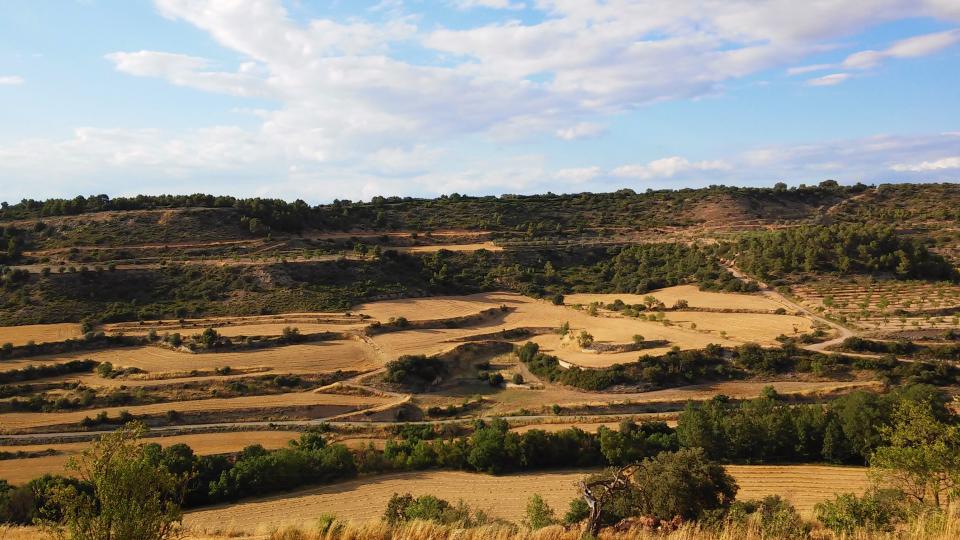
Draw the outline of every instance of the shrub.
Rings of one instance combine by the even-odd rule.
[[[539,494],[535,494],[527,501],[524,524],[534,530],[535,530],[555,524],[556,520],[553,509],[547,504]]]
[[[901,504],[903,495],[897,491],[891,490],[872,490],[860,497],[854,494],[848,493],[838,495],[831,499],[815,504],[815,515],[817,520],[837,534],[851,534],[857,529],[865,529],[869,531],[889,531],[893,529],[893,525],[906,517]]]

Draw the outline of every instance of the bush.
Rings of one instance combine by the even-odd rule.
[[[805,540],[809,538],[811,527],[805,523],[795,508],[788,502],[777,495],[765,497],[761,500],[747,500],[734,502],[728,512],[728,521],[735,525],[746,527],[752,525],[759,529],[762,538],[773,540]]]
[[[534,530],[535,530],[555,524],[556,520],[554,515],[554,511],[542,498],[539,494],[534,494],[528,501],[526,507],[526,516],[523,524]]]
[[[903,494],[893,490],[872,490],[860,497],[854,494],[848,493],[838,495],[831,499],[815,504],[815,516],[823,525],[838,534],[851,534],[857,529],[865,529],[869,531],[889,531],[893,529],[893,525],[906,517],[902,506]]]
[[[460,500],[456,505],[452,505],[447,501],[428,494],[415,498],[409,493],[401,495],[395,492],[389,501],[382,518],[390,525],[396,525],[404,522],[416,520],[431,521],[436,523],[466,527],[471,527],[483,524],[488,521],[487,517],[481,512],[472,513],[469,507]]]
[[[404,355],[393,361],[387,363],[384,378],[385,382],[415,386],[429,386],[448,373],[448,369],[445,363],[438,358],[421,355]]]

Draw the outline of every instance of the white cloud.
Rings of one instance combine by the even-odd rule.
[[[938,159],[933,161],[924,161],[919,163],[907,164],[901,163],[892,165],[890,170],[901,172],[916,172],[935,171],[947,169],[960,169],[960,156],[956,156]]]
[[[810,86],[831,86],[839,84],[849,79],[851,74],[845,73],[835,73],[807,80],[806,84]]]
[[[22,85],[25,81],[22,77],[18,76],[0,76],[0,86],[11,86]]]
[[[561,181],[576,183],[574,184],[587,182],[595,179],[602,174],[602,168],[595,166],[591,167],[561,169],[554,174],[555,178]]]
[[[835,67],[833,64],[812,64],[814,65],[801,66],[788,68],[787,73],[789,75],[795,75],[804,74],[817,71],[821,71],[831,69]]]
[[[105,57],[114,63],[117,70],[131,75],[163,78],[179,86],[186,86],[208,91],[241,96],[263,96],[268,94],[267,84],[261,77],[256,64],[251,62],[241,65],[238,71],[230,73],[210,70],[211,64],[207,59],[185,55],[150,51],[129,52],[118,52],[109,54]]]
[[[645,180],[660,178],[671,178],[683,173],[709,171],[726,171],[732,168],[730,164],[720,160],[692,162],[685,158],[677,156],[673,156],[652,161],[645,164],[632,164],[619,167],[613,170],[612,175],[623,178],[633,178]]]
[[[865,50],[856,52],[849,55],[839,64],[821,64],[793,67],[787,70],[788,75],[796,75],[832,69],[850,69],[865,70],[875,68],[889,58],[901,59],[921,57],[936,53],[953,45],[960,42],[960,29],[915,36],[897,41],[884,50]],[[837,84],[844,81],[849,77],[827,76],[807,81],[808,84],[824,86]]]
[[[612,116],[662,101],[718,95],[731,80],[793,65],[873,25],[910,17],[927,17],[943,21],[960,21],[960,9],[951,0],[876,0],[871,2],[759,0],[697,3],[645,0],[526,0],[521,3],[539,13],[525,22],[508,10],[495,22],[472,27],[444,28],[421,22],[426,18],[401,12],[428,3],[385,0],[378,10],[342,20],[293,18],[280,0],[154,0],[160,15],[203,31],[237,61],[227,65],[181,51],[121,50],[106,56],[121,74],[154,78],[202,91],[270,100],[270,108],[256,112],[261,123],[255,127],[209,126],[180,131],[84,129],[65,139],[28,140],[0,147],[0,171],[25,179],[62,177],[67,192],[96,190],[69,181],[76,178],[102,178],[100,172],[133,178],[205,178],[223,173],[257,181],[258,188],[276,190],[286,185],[320,196],[381,190],[385,193],[433,192],[451,186],[470,192],[550,187],[560,173],[544,165],[542,157],[514,156],[498,147],[476,157],[473,143],[489,145],[536,136],[573,140],[601,134]],[[734,174],[727,164],[743,163],[742,158],[711,161],[671,157],[616,169],[634,178],[726,178]],[[898,42],[881,54],[903,59],[935,50],[957,36],[947,33],[936,38]],[[563,172],[573,181],[602,183],[604,174],[589,167]],[[504,8],[521,4],[516,0],[466,0],[460,3]],[[890,163],[876,155],[872,159],[888,172]],[[847,71],[819,78],[830,84]],[[227,184],[223,192],[243,189],[239,184]],[[823,159],[821,163],[845,164],[844,159]],[[916,156],[919,161],[954,153]],[[897,163],[912,163],[913,157],[903,156]]]
[[[454,0],[455,5],[461,9],[471,9],[479,7],[493,9],[501,9],[516,10],[523,9],[527,6],[520,2],[513,2],[509,0]]]
[[[921,57],[936,53],[960,42],[960,30],[955,29],[947,31],[916,36],[898,41],[883,51],[867,50],[855,53],[847,57],[843,63],[843,67],[858,69],[869,69],[877,66],[886,59],[901,59]]]
[[[561,139],[569,141],[586,138],[591,138],[599,136],[605,133],[606,129],[603,125],[586,122],[582,122],[572,126],[562,128],[556,131],[556,136]]]

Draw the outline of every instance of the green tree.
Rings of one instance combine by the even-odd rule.
[[[960,433],[956,425],[945,422],[936,415],[934,402],[927,400],[914,400],[902,399],[893,410],[891,425],[882,427],[880,431],[886,445],[878,447],[870,459],[871,474],[882,483],[895,487],[920,503],[928,501],[939,507],[945,498],[955,495],[960,484]]]
[[[524,520],[524,524],[534,530],[540,529],[555,524],[556,520],[553,509],[547,504],[539,494],[534,494],[528,501],[526,507],[526,516]]]
[[[696,448],[663,453],[643,461],[632,478],[633,489],[629,493],[629,504],[637,514],[668,520],[676,516],[686,519],[697,519],[707,511],[726,507],[733,501],[738,490],[737,482],[728,474],[723,466],[708,460],[702,449]]]
[[[73,485],[68,485],[54,493],[53,502],[63,511],[62,519],[45,523],[56,537],[74,540],[165,540],[176,535],[182,515],[180,505],[188,478],[176,475],[150,457],[139,440],[147,429],[141,424],[130,424],[117,431],[104,436],[78,458],[72,459],[67,465],[90,490],[82,490]]]

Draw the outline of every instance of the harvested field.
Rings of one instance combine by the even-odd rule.
[[[710,399],[719,393],[734,398],[755,398],[768,386],[773,387],[780,394],[805,396],[828,395],[847,392],[857,389],[879,389],[883,386],[877,381],[856,381],[726,381],[686,386],[646,392],[627,392],[621,393],[587,392],[550,384],[543,390],[512,388],[493,390],[487,385],[458,386],[445,391],[443,396],[425,395],[417,396],[424,406],[458,404],[481,393],[496,403],[485,412],[488,416],[514,414],[522,410],[537,412],[548,412],[550,406],[557,404],[569,409],[605,409],[613,403],[657,410],[668,406],[670,411],[680,408],[688,400],[700,401]]]
[[[628,304],[643,304],[645,296],[653,296],[668,307],[673,306],[677,300],[686,300],[690,307],[714,309],[745,309],[761,311],[771,311],[785,306],[769,298],[760,295],[748,294],[724,293],[701,291],[696,285],[681,285],[652,291],[645,295],[616,293],[606,294],[573,294],[565,296],[565,304],[589,304],[595,302],[609,304],[619,299]]]
[[[366,325],[360,323],[352,324],[281,323],[267,324],[249,324],[222,326],[212,326],[220,335],[228,337],[247,336],[281,336],[285,328],[290,327],[298,329],[301,334],[308,334],[328,332],[344,332],[348,330],[359,329]],[[184,336],[188,336],[202,333],[208,326],[165,327],[162,332],[157,331],[161,336],[165,332],[172,333],[177,332]],[[124,335],[145,336],[150,332],[150,326],[140,329],[123,331]]]
[[[431,253],[443,250],[452,251],[471,252],[480,250],[495,251],[502,251],[503,248],[495,244],[491,241],[486,242],[466,244],[442,244],[391,248],[401,252],[414,253]]]
[[[678,311],[666,314],[666,320],[689,329],[694,323],[696,331],[717,335],[724,331],[731,340],[751,342],[772,346],[779,345],[775,338],[780,335],[794,336],[812,331],[813,327],[812,321],[808,318],[790,315],[769,315],[749,313],[719,313]]]
[[[80,337],[81,333],[79,324],[67,323],[49,324],[0,327],[0,344],[10,343],[14,346],[22,346],[31,341],[36,343],[57,342],[68,339]]]
[[[368,315],[375,319],[385,322],[392,317],[404,317],[412,321],[442,319],[460,317],[475,314],[485,309],[498,306],[493,299],[493,295],[487,294],[464,296],[443,296],[423,298],[412,298],[381,301],[362,304],[353,307],[353,311]],[[522,298],[518,295],[509,295]]]
[[[260,444],[266,448],[271,449],[285,447],[290,440],[300,437],[298,432],[271,431],[242,431],[201,434],[196,434],[146,438],[144,442],[170,446],[176,444],[187,444],[198,454],[204,455],[236,452],[251,444]],[[11,446],[0,446],[0,452],[39,451],[54,449],[61,453],[56,455],[22,459],[0,460],[0,477],[15,485],[20,484],[47,473],[55,474],[64,473],[64,466],[69,458],[80,453],[93,443],[87,442],[54,444]]]
[[[358,396],[309,392],[298,392],[282,394],[216,399],[196,400],[125,407],[116,407],[78,411],[46,413],[18,412],[0,415],[0,430],[26,430],[50,426],[78,424],[84,417],[92,417],[101,411],[107,412],[110,417],[116,417],[123,410],[135,415],[159,415],[171,410],[175,410],[181,413],[210,413],[210,422],[217,421],[217,413],[242,411],[246,410],[275,409],[279,412],[288,407],[313,407],[313,417],[320,418],[388,404],[396,400],[391,398],[374,396]]]
[[[155,329],[160,333],[168,331],[194,330],[198,332],[207,327],[223,328],[235,326],[277,325],[281,327],[317,324],[341,329],[354,325],[362,325],[363,321],[357,316],[348,316],[342,313],[318,312],[303,312],[301,313],[287,313],[275,315],[216,317],[178,320],[174,319],[138,322],[129,322],[115,323],[103,325],[102,330],[109,333],[119,331],[127,334],[146,333],[151,328]]]
[[[573,428],[577,428],[589,433],[594,433],[598,431],[600,427],[605,427],[616,430],[619,426],[619,422],[588,422],[584,423],[574,422],[568,422],[564,423],[554,423],[532,424],[511,428],[511,432],[524,433],[534,430],[539,430],[551,433],[558,432]]]
[[[235,352],[192,354],[151,346],[108,349],[18,360],[4,363],[4,369],[16,369],[32,365],[63,362],[87,358],[102,362],[107,360],[117,367],[136,367],[152,375],[181,372],[186,376],[192,370],[207,370],[224,367],[239,368],[266,367],[281,373],[307,373],[330,372],[338,370],[361,370],[372,369],[380,365],[371,349],[359,340],[317,342]]]
[[[311,525],[320,514],[333,513],[341,518],[362,521],[379,519],[392,493],[410,492],[415,496],[429,494],[452,501],[463,500],[472,507],[485,510],[492,516],[518,522],[523,518],[527,499],[535,493],[539,493],[550,506],[562,512],[577,494],[576,482],[591,471],[570,471],[497,476],[481,475],[462,472],[432,471],[379,476],[305,490],[291,494],[187,513],[183,522],[191,528],[249,531],[287,525]],[[741,486],[741,498],[753,498],[777,493],[794,503],[802,514],[811,518],[813,503],[841,492],[862,492],[868,485],[865,468],[798,465],[794,466],[729,466],[729,470]]]
[[[574,343],[562,341],[558,334],[545,334],[531,338],[547,351],[569,362],[588,367],[604,367],[616,363],[634,362],[642,354],[664,354],[674,345],[684,349],[702,348],[711,343],[733,346],[748,342],[776,345],[775,338],[781,334],[791,335],[808,331],[813,326],[809,319],[794,316],[750,313],[674,312],[667,314],[670,324],[622,317],[614,314],[591,316],[585,311],[537,300],[511,293],[486,293],[459,297],[440,297],[384,301],[357,306],[359,310],[381,320],[402,316],[410,320],[432,320],[474,314],[482,310],[503,305],[514,308],[497,324],[451,329],[418,329],[375,336],[374,341],[389,358],[405,354],[433,354],[454,348],[456,340],[475,335],[522,327],[555,328],[568,321],[575,334],[587,329],[599,343],[630,343],[634,335],[641,334],[649,341],[665,341],[665,346],[639,351],[600,354],[590,351],[581,351]],[[722,294],[718,296],[744,296],[754,301],[772,302],[761,297]],[[726,338],[719,334],[726,331]]]

